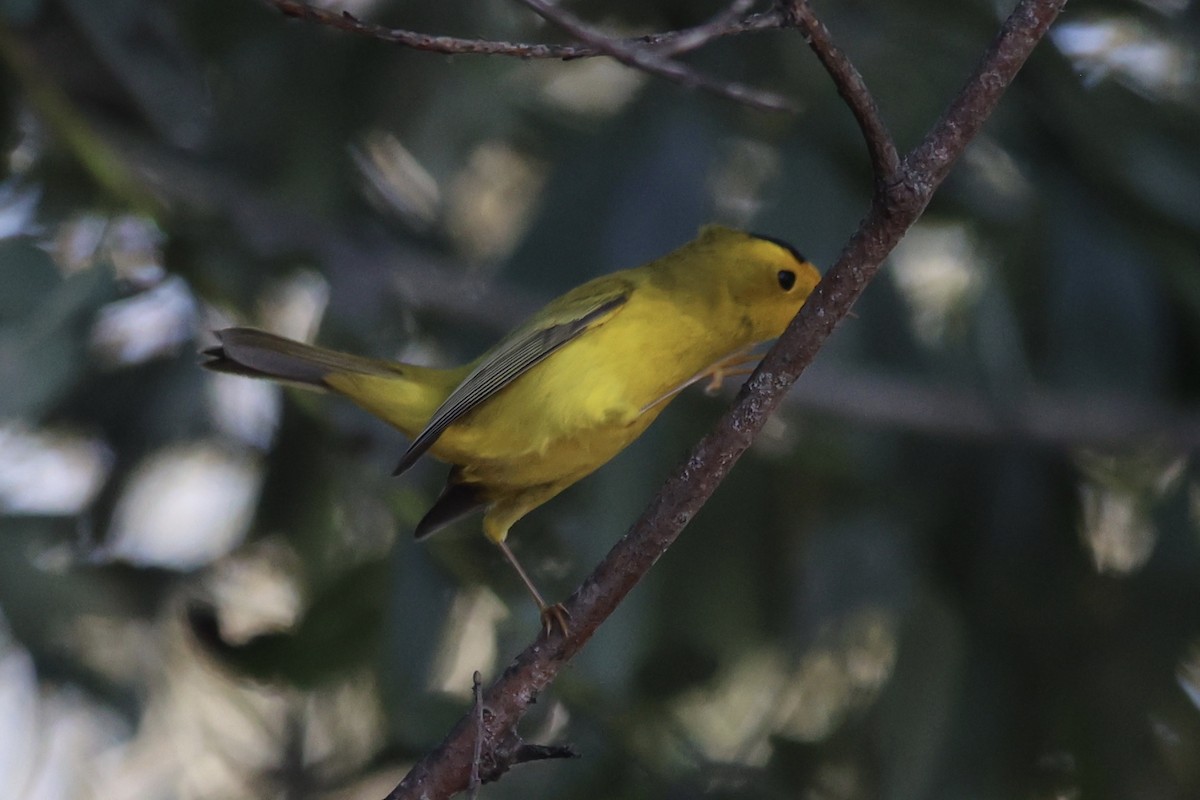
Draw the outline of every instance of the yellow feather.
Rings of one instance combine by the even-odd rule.
[[[422,536],[473,507],[484,507],[484,533],[501,544],[515,521],[612,458],[645,430],[680,388],[758,343],[779,336],[807,298],[821,277],[813,266],[779,241],[709,225],[697,239],[646,265],[597,278],[554,300],[472,363],[451,369],[435,369],[361,359],[245,330],[220,331],[224,347],[209,351],[211,368],[332,389],[416,439],[402,467],[425,451],[455,466],[447,490],[417,532]]]

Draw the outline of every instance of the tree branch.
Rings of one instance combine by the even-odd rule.
[[[585,44],[556,44],[524,43],[426,34],[404,29],[389,28],[360,20],[347,12],[340,13],[312,6],[299,0],[262,0],[285,15],[355,34],[419,50],[450,55],[496,55],[530,59],[554,59],[569,60],[607,56],[605,52]],[[693,28],[650,34],[617,40],[629,46],[645,45],[666,56],[679,55],[699,48],[719,38],[788,27],[789,23],[778,9],[727,20],[724,14]]]
[[[1012,386],[1014,396],[1003,401],[976,390],[837,365],[822,360],[805,371],[805,380],[795,385],[785,399],[788,406],[874,428],[894,428],[909,432],[954,439],[1016,441],[1050,447],[1129,448],[1151,441],[1180,452],[1200,450],[1200,416],[1163,404],[1110,392],[1084,395],[1035,385]]]
[[[814,14],[809,2],[782,2],[781,7],[786,19],[801,31],[809,45],[834,81],[838,93],[848,105],[864,135],[876,185],[876,195],[880,194],[896,176],[900,165],[894,141],[880,115],[876,104],[862,77],[855,66],[833,42],[830,32]]]
[[[921,214],[945,175],[997,104],[1002,93],[1065,4],[1065,0],[1020,0],[969,80],[921,145],[905,158],[895,180],[876,193],[866,218],[804,307],[749,380],[734,405],[664,485],[645,512],[565,604],[572,620],[572,629],[566,637],[540,637],[520,655],[485,693],[487,744],[512,742],[517,724],[529,706],[671,544],[744,453],[786,392],[879,270],[884,258]],[[438,747],[417,763],[387,799],[448,797],[468,786],[476,724],[472,715],[465,716]],[[838,60],[826,49],[830,45],[809,27],[810,45],[823,52],[822,62]],[[790,13],[811,21],[805,2],[789,1]],[[855,94],[845,75],[830,71],[841,92]],[[864,124],[863,133],[869,140],[879,132]]]
[[[574,59],[605,56],[631,67],[667,79],[685,87],[699,89],[760,110],[794,112],[796,104],[780,95],[734,82],[714,79],[669,58],[699,48],[718,38],[749,32],[787,27],[789,23],[778,10],[746,17],[746,13],[756,0],[736,0],[726,9],[704,24],[688,29],[627,39],[611,37],[588,25],[559,6],[539,0],[518,0],[536,13],[578,39],[581,44],[561,45],[522,43],[432,35],[401,29],[392,29],[359,20],[346,12],[338,13],[312,6],[298,0],[264,0],[286,15],[340,30],[423,51],[450,54],[503,55],[529,59]]]
[[[405,29],[391,28],[359,20],[347,12],[340,13],[312,6],[299,0],[263,0],[287,16],[381,41],[423,51],[451,55],[498,55],[529,59],[569,59],[599,56],[604,54],[591,48],[568,45],[555,45],[512,42],[427,34]]]
[[[794,103],[776,94],[756,89],[734,82],[719,81],[703,75],[687,66],[663,57],[656,50],[640,44],[632,45],[610,37],[583,22],[561,6],[542,0],[517,0],[540,16],[556,25],[574,37],[625,65],[665,78],[688,88],[701,89],[761,110],[770,111],[796,111]],[[706,38],[702,35],[695,38],[700,41]]]
[[[724,35],[747,13],[757,0],[734,0],[731,5],[705,23],[687,30],[675,32],[668,40],[662,41],[653,50],[656,54],[666,57],[681,54],[699,48]],[[783,25],[783,20],[780,16],[778,24]]]

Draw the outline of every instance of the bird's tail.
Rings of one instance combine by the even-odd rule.
[[[259,330],[247,328],[230,328],[215,332],[220,344],[201,353],[207,359],[201,362],[203,367],[216,371],[248,377],[263,378],[308,388],[328,390],[334,388],[325,381],[331,374],[346,373],[397,377],[403,374],[405,365],[357,356],[309,345]]]
[[[262,331],[248,328],[230,328],[215,332],[220,345],[204,350],[202,366],[215,371],[256,378],[262,378],[310,389],[329,390],[346,396],[357,404],[411,436],[423,428],[427,420],[461,379],[461,369],[437,369],[357,356],[302,343]]]

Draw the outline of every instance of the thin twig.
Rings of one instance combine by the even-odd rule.
[[[482,690],[482,681],[480,672],[476,669],[473,673],[472,682],[472,690],[476,727],[473,756],[468,787],[470,800],[475,800],[481,783],[480,774],[480,764],[484,740],[486,732],[483,724],[484,716],[484,708]]]
[[[748,15],[743,18],[730,21],[724,28],[717,28],[714,20],[695,27],[665,32],[653,33],[619,40],[631,46],[647,46],[664,55],[674,56],[690,52],[718,39],[743,34],[788,28],[790,24],[777,8],[762,12]],[[594,57],[605,55],[597,50],[580,45],[579,49]]]
[[[875,195],[865,220],[813,294],[715,429],[695,447],[689,459],[670,477],[643,514],[565,604],[573,625],[567,637],[540,638],[520,655],[486,693],[489,735],[495,740],[515,736],[515,727],[531,704],[661,556],[716,489],[754,439],[783,396],[879,270],[883,260],[925,208],[941,180],[996,105],[1002,93],[1065,4],[1065,0],[1020,0],[966,85],[920,147],[905,159],[897,181]],[[445,798],[467,786],[475,720],[467,714],[439,746],[418,762],[387,798]]]
[[[433,35],[404,29],[392,28],[360,20],[346,12],[340,13],[312,6],[298,0],[263,0],[286,15],[362,36],[423,51],[451,55],[500,55],[528,59],[570,59],[591,57],[604,54],[591,48],[582,48],[578,46],[512,42],[450,36]]]
[[[726,34],[730,27],[747,13],[757,0],[735,0],[732,4],[706,22],[685,31],[680,31],[668,41],[652,49],[656,54],[663,57],[673,56],[697,49]]]
[[[404,29],[394,29],[362,21],[345,12],[339,13],[315,7],[299,0],[263,0],[284,14],[355,34],[424,51],[449,54],[500,55],[531,59],[573,59],[606,56],[632,67],[664,78],[689,88],[699,89],[760,110],[779,112],[795,112],[796,104],[780,95],[735,82],[713,79],[667,57],[696,49],[719,37],[788,26],[779,12],[761,14],[742,20],[739,14],[753,4],[752,0],[736,0],[727,10],[708,22],[690,29],[624,39],[611,37],[592,28],[561,8],[536,0],[519,0],[581,41],[579,45],[557,45],[514,42],[432,35]]]
[[[808,0],[790,0],[783,5],[784,14],[802,33],[819,60],[833,79],[839,94],[848,105],[864,135],[875,178],[877,194],[895,179],[899,166],[899,159],[894,142],[880,114],[874,99],[857,68],[834,43],[828,29],[813,13]]]
[[[554,59],[569,60],[600,57],[608,57],[608,53],[587,44],[551,44],[516,42],[428,34],[400,28],[391,28],[359,19],[346,12],[338,12],[313,6],[299,0],[262,0],[287,16],[362,36],[423,51],[451,55],[495,55],[529,59]],[[717,26],[715,19],[696,27],[616,40],[628,46],[648,46],[667,56],[678,55],[701,47],[718,38],[784,28],[789,25],[778,8],[728,21],[724,26]]]
[[[744,14],[755,0],[736,0],[732,5],[706,22],[696,26],[673,31],[659,32],[624,38],[608,38],[630,48],[644,47],[663,57],[677,56],[696,50],[718,39],[742,34],[790,28],[793,24],[778,7],[752,14]],[[587,44],[554,46],[565,52],[560,56],[565,60],[604,56],[610,56],[607,52]]]
[[[654,48],[630,44],[609,36],[587,24],[560,6],[541,0],[517,0],[537,14],[579,40],[593,47],[623,64],[665,78],[688,88],[700,89],[761,110],[794,112],[797,108],[791,101],[775,93],[757,89],[735,82],[720,81],[706,76],[683,64],[661,57]]]

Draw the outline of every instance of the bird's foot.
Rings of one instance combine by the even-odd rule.
[[[562,603],[557,603],[550,605],[541,605],[540,612],[544,635],[549,637],[556,628],[565,638],[569,632],[569,623],[570,615]]]

